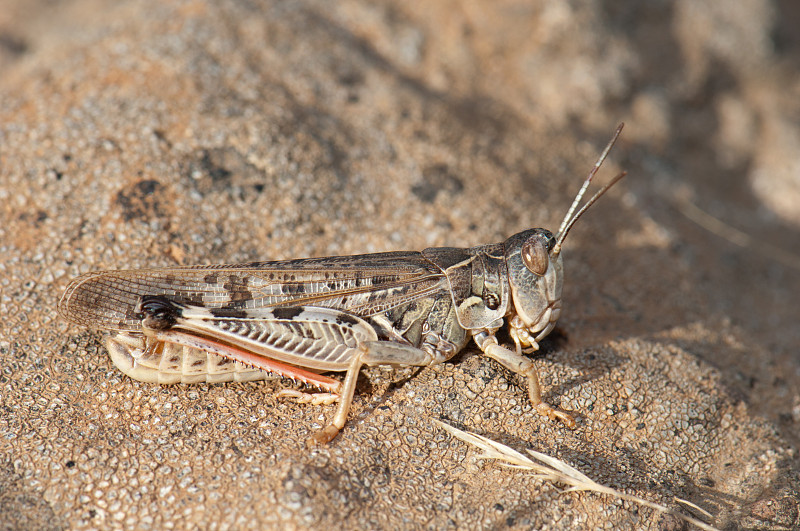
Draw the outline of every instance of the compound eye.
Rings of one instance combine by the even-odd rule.
[[[521,251],[522,260],[528,270],[538,276],[544,275],[548,268],[549,258],[547,241],[539,237],[535,236],[528,239],[523,245]]]

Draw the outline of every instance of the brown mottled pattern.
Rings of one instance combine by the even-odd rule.
[[[59,304],[59,312],[70,321],[92,328],[134,332],[141,329],[141,317],[136,314],[135,308],[143,295],[166,295],[176,301],[212,308],[258,308],[287,305],[337,307],[361,315],[369,315],[428,295],[441,287],[444,277],[440,270],[417,252],[392,252],[354,256],[318,258],[241,264],[92,272],[77,278],[68,286]]]

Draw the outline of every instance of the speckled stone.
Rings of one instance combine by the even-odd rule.
[[[212,1],[4,0],[0,16],[0,508],[3,529],[334,529],[677,529],[683,524],[633,504],[589,493],[566,493],[523,472],[474,459],[479,453],[431,423],[436,418],[519,449],[533,448],[565,460],[602,484],[673,506],[680,497],[709,511],[720,528],[785,529],[800,527],[797,446],[800,441],[800,329],[797,325],[797,295],[800,291],[798,157],[800,145],[797,9],[784,2],[744,2],[722,8],[711,2],[536,2]],[[527,402],[524,383],[470,347],[449,363],[401,376],[365,370],[347,426],[330,445],[309,451],[303,441],[331,417],[334,406],[304,406],[275,399],[278,382],[163,387],[135,382],[116,371],[106,356],[101,333],[71,327],[55,315],[56,302],[69,279],[88,270],[290,258],[496,242],[526,227],[557,227],[576,190],[615,127],[622,119],[628,124],[599,181],[624,168],[631,174],[576,226],[565,246],[564,312],[538,358],[546,399],[576,414],[574,432],[538,417]]]

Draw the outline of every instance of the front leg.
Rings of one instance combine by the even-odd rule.
[[[495,336],[486,331],[482,331],[474,334],[474,339],[479,348],[489,357],[493,359],[511,371],[527,377],[528,381],[528,390],[531,403],[538,413],[553,420],[557,419],[573,430],[576,424],[572,416],[549,405],[542,399],[540,385],[537,372],[533,361],[507,348],[500,346]]]

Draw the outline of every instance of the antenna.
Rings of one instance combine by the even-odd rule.
[[[612,138],[605,148],[589,173],[562,222],[557,233],[555,246],[551,252],[552,256],[557,256],[561,252],[561,247],[569,231],[575,223],[591,205],[595,203],[604,193],[626,175],[626,171],[621,173],[604,186],[576,213],[575,212],[590,183],[607,157],[610,151],[619,137],[624,126],[624,123],[620,123],[616,129]]]

